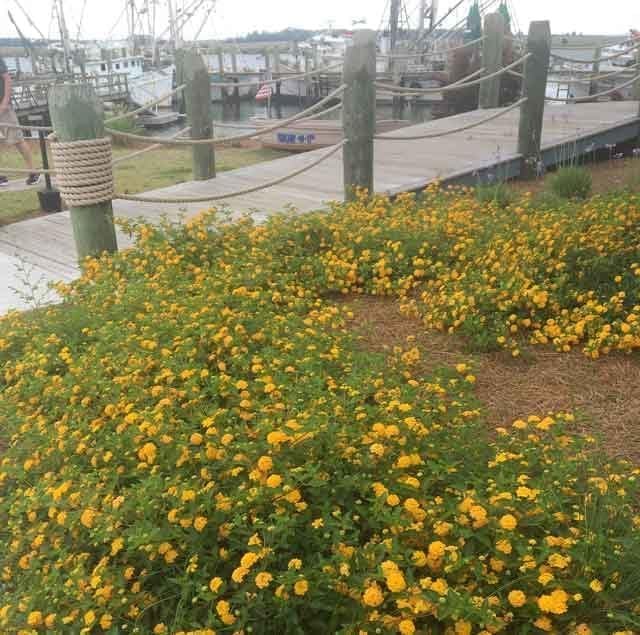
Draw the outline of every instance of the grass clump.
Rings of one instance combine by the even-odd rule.
[[[639,471],[627,463],[606,461],[593,441],[571,435],[571,414],[530,413],[489,437],[474,392],[474,370],[462,362],[424,376],[419,369],[420,350],[399,348],[389,358],[360,350],[345,327],[349,311],[335,301],[335,292],[410,297],[423,291],[433,296],[437,311],[446,291],[457,327],[485,329],[488,319],[534,332],[567,305],[606,301],[583,290],[583,301],[569,294],[579,269],[557,267],[579,230],[605,254],[619,254],[635,244],[626,226],[639,213],[633,200],[605,201],[568,218],[524,206],[515,213],[479,204],[475,198],[431,190],[420,203],[413,197],[362,199],[324,214],[278,217],[259,227],[247,219],[230,224],[210,212],[179,227],[127,224],[140,240],[130,251],[86,262],[82,279],[60,289],[66,303],[34,314],[14,314],[0,320],[0,442],[4,447],[0,473],[0,517],[6,544],[1,556],[0,630],[6,631],[173,633],[308,633],[525,632],[533,626],[544,631],[606,633],[639,627],[640,560]],[[597,314],[613,328],[636,310],[622,303]],[[625,280],[630,297],[637,298],[637,280]],[[528,328],[523,323],[525,310],[536,314]],[[583,338],[595,336],[585,325]]]
[[[550,183],[551,191],[557,196],[566,199],[587,199],[591,194],[593,186],[593,181],[590,173],[587,169],[576,166],[562,167],[551,178]]]
[[[476,197],[479,203],[487,205],[491,204],[503,209],[508,207],[513,204],[516,199],[515,193],[506,183],[498,183],[500,184],[488,185],[481,185],[476,188]]]

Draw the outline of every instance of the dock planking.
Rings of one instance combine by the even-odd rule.
[[[517,150],[519,111],[514,110],[491,122],[473,129],[433,139],[397,141],[380,139],[375,141],[375,192],[394,195],[404,191],[419,191],[435,180],[473,183],[484,178],[504,178],[518,175],[520,160]],[[235,216],[250,212],[260,221],[291,206],[301,213],[325,208],[330,201],[341,200],[343,195],[342,153],[338,152],[333,157],[294,179],[265,190],[213,203],[166,204],[114,200],[114,211],[117,217],[132,218],[142,217],[154,223],[164,217],[174,220],[197,213],[208,207],[229,208]],[[70,280],[78,274],[75,251],[68,211],[57,215],[43,216],[0,228],[0,261],[2,265],[0,284],[0,314],[22,305],[9,291],[9,287],[20,288],[22,282],[16,274],[15,264],[21,259],[32,264],[44,280]],[[640,134],[639,102],[624,101],[548,106],[545,111],[542,145],[543,160],[550,165],[586,151],[594,144],[599,147],[632,139]],[[319,150],[221,173],[213,180],[187,182],[145,193],[156,198],[195,197],[223,194],[264,183],[291,172],[311,162],[325,151]],[[445,131],[484,119],[494,111],[481,110],[411,126],[388,134],[395,136],[409,137]],[[118,234],[119,247],[130,245],[129,237]]]

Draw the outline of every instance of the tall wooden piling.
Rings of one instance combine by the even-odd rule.
[[[48,97],[51,122],[56,132],[57,140],[61,142],[69,142],[83,140],[102,139],[105,135],[103,106],[92,85],[84,83],[77,84],[63,84],[53,86]],[[111,201],[86,206],[70,207],[70,216],[79,262],[89,256],[96,256],[104,252],[117,252],[117,244],[112,205]]]
[[[175,74],[176,86],[180,86],[184,84],[184,56],[186,52],[185,49],[177,49],[175,52]],[[179,91],[176,96],[176,106],[178,114],[186,114],[186,105],[184,91]]]
[[[347,87],[343,96],[343,121],[344,137],[347,141],[343,152],[345,200],[353,199],[358,188],[364,188],[373,194],[374,188],[374,141],[376,118],[376,93],[374,84],[376,72],[376,33],[371,30],[361,30],[354,34],[352,45],[347,48],[344,61],[343,82]]]
[[[497,72],[503,67],[503,63],[505,32],[505,19],[501,13],[492,13],[485,16],[484,28],[483,57],[482,64],[487,75]],[[495,108],[500,105],[501,83],[503,77],[499,76],[480,84],[479,107],[482,109]]]
[[[549,21],[534,21],[530,26],[527,43],[527,53],[532,54],[525,62],[523,93],[527,100],[522,105],[520,115],[518,146],[518,152],[523,156],[522,175],[526,177],[534,177],[537,173],[537,166],[540,156],[543,122],[551,47],[551,31]]]
[[[191,139],[213,139],[213,119],[210,77],[205,63],[201,55],[194,51],[185,51],[183,63],[184,67],[185,97],[188,123],[191,129]],[[192,150],[193,176],[194,180],[206,180],[216,176],[214,145],[193,145]]]
[[[589,95],[596,95],[599,91],[599,83],[597,79],[595,79],[600,73],[601,66],[602,48],[598,47],[595,52],[595,61],[592,68],[593,74],[594,79],[590,82],[589,91]]]

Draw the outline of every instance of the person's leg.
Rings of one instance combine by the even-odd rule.
[[[26,167],[30,170],[34,170],[33,160],[31,150],[27,142],[23,138],[17,142],[16,146],[25,161]]]

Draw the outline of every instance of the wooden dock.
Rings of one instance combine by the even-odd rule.
[[[521,158],[517,152],[519,111],[515,110],[488,124],[450,136],[426,140],[375,141],[375,188],[377,192],[395,194],[405,191],[418,191],[435,180],[470,183],[515,177],[520,173]],[[547,165],[557,164],[581,154],[636,138],[640,135],[639,103],[635,101],[548,106],[545,111],[542,145],[542,158]],[[0,228],[0,263],[3,269],[0,284],[0,314],[21,304],[8,287],[21,287],[21,280],[15,273],[15,265],[21,258],[33,265],[35,278],[42,276],[44,280],[73,279],[77,274],[74,244],[68,212],[31,219]],[[343,197],[342,157],[340,152],[308,172],[278,186],[221,202],[235,213],[254,212],[257,220],[262,220],[292,205],[301,213],[324,208],[327,202]],[[156,197],[187,197],[215,195],[261,184],[291,172],[312,161],[325,151],[320,150],[218,174],[218,178],[207,181],[190,182],[146,193]],[[154,222],[164,215],[172,219],[206,210],[207,204],[180,205],[140,203],[116,200],[113,208],[118,217],[143,217]],[[389,134],[408,137],[451,129],[486,118],[492,111],[482,110],[408,127]],[[118,238],[121,247],[129,243],[121,234]]]

